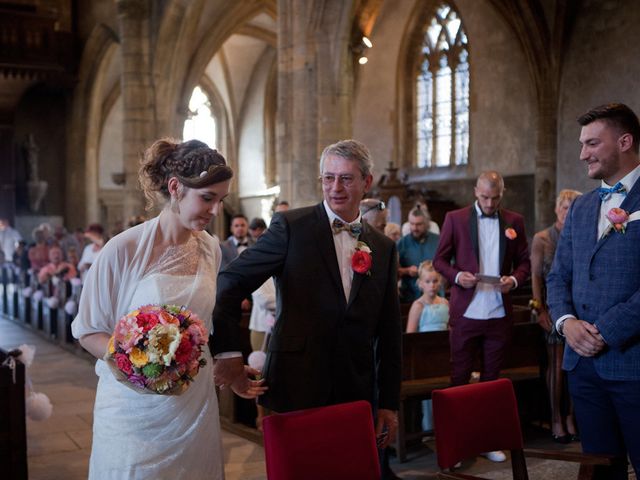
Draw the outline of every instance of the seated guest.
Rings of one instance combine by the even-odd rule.
[[[382,200],[370,198],[364,199],[360,202],[360,212],[363,220],[373,227],[383,233],[386,226],[387,216],[387,212],[385,204]]]
[[[28,256],[30,264],[30,268],[36,273],[49,262],[49,247],[46,242],[47,238],[45,230],[40,227],[37,227],[32,234],[35,244],[30,247],[28,251]]]
[[[81,273],[83,280],[87,271],[94,262],[96,258],[106,241],[102,225],[94,223],[87,228],[84,233],[85,238],[91,242],[84,249],[78,265],[78,269]]]
[[[419,208],[415,208],[409,214],[410,234],[403,237],[398,241],[399,264],[398,275],[401,279],[400,297],[401,301],[407,303],[416,300],[421,294],[416,282],[418,275],[418,265],[424,261],[433,259],[439,242],[439,235],[428,231],[428,227],[430,219],[427,212]]]
[[[402,237],[401,232],[401,226],[396,223],[387,223],[387,224],[384,229],[384,234],[389,238],[396,242]]]
[[[414,301],[409,312],[406,333],[421,332],[439,331],[448,329],[449,316],[449,305],[446,299],[438,295],[440,289],[442,285],[442,279],[439,273],[435,269],[431,261],[428,260],[421,263],[419,267],[418,286],[422,293],[420,297]],[[431,400],[422,400],[422,410],[423,414],[422,427],[423,431],[429,431],[433,429],[433,417],[431,404]]]
[[[72,264],[63,260],[63,252],[61,248],[56,246],[54,246],[49,249],[49,257],[50,263],[41,268],[38,274],[38,282],[43,285],[54,277],[57,277],[66,281],[77,276],[77,270]]]

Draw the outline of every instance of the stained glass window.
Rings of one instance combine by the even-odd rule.
[[[461,20],[456,11],[446,4],[442,4],[436,11],[425,31],[420,52],[421,56],[416,85],[416,143],[417,165],[421,167],[436,167],[468,164],[469,134],[469,62],[467,38]]]

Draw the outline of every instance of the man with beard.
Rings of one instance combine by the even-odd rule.
[[[579,118],[581,151],[580,160],[586,163],[588,176],[601,181],[600,187],[576,199],[568,214],[559,241],[553,266],[548,278],[548,302],[557,331],[566,338],[563,367],[568,372],[569,390],[572,397],[584,452],[611,454],[630,458],[637,476],[640,466],[640,328],[640,221],[640,167],[639,147],[640,137],[640,124],[634,112],[624,104],[610,104],[594,108]],[[627,465],[622,465],[600,473],[598,478],[615,479],[628,479]]]
[[[420,208],[414,208],[409,214],[410,233],[401,238],[398,242],[399,262],[399,266],[398,273],[401,278],[400,297],[401,302],[410,303],[420,297],[421,291],[417,285],[418,267],[422,261],[433,259],[437,248],[440,236],[429,231],[430,217],[427,211]]]
[[[478,177],[475,189],[476,202],[464,208],[447,213],[442,229],[441,239],[433,262],[435,267],[451,283],[450,316],[451,380],[454,386],[469,383],[475,357],[479,352],[482,356],[482,368],[480,382],[497,379],[511,335],[512,325],[512,305],[510,292],[526,281],[530,273],[530,263],[523,216],[500,207],[504,191],[504,180],[498,172],[488,170]],[[491,461],[503,461],[507,458],[500,450],[483,454]]]

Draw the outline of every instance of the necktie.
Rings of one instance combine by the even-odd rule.
[[[604,201],[608,200],[612,195],[612,194],[617,193],[621,194],[625,196],[627,195],[627,191],[624,185],[620,181],[614,185],[614,186],[610,188],[602,187],[598,189],[598,192],[601,200]]]
[[[352,224],[345,223],[340,220],[336,218],[332,224],[332,230],[334,234],[340,233],[342,231],[346,231],[356,239],[362,231],[362,224],[358,222],[350,223]]]

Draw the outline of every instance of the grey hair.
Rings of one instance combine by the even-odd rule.
[[[334,155],[345,159],[357,162],[359,169],[364,177],[370,175],[372,170],[372,163],[369,150],[364,144],[356,140],[350,139],[346,140],[342,140],[326,147],[321,154],[319,167],[321,175],[323,172],[324,160],[330,155]]]

